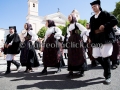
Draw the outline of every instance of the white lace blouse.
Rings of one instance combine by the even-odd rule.
[[[79,23],[76,23],[76,25],[81,32],[81,36],[84,36],[82,35],[86,34],[87,30],[84,26]],[[68,33],[67,37],[71,36],[70,35],[70,31],[74,30],[75,28],[75,23],[74,23],[70,24],[70,25],[67,29],[67,35]]]
[[[45,34],[45,36],[44,43],[47,39],[49,35],[50,36],[52,33],[56,32],[54,36],[57,40],[58,39],[62,36],[62,31],[57,27],[52,27],[48,28]]]

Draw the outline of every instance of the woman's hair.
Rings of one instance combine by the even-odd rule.
[[[24,23],[27,25],[27,29],[25,30],[33,30],[32,25],[28,23]]]
[[[73,14],[68,15],[70,16],[71,15],[72,19],[70,23],[78,22],[77,21],[76,17],[73,15]]]
[[[52,20],[47,20],[48,24],[48,26],[49,28],[55,26],[56,26],[54,21]]]

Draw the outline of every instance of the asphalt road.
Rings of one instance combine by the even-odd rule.
[[[79,77],[75,74],[73,78],[67,78],[66,75],[68,74],[67,67],[67,66],[64,67],[60,73],[56,74],[55,75],[56,68],[48,68],[48,75],[44,75],[44,76],[39,73],[41,72],[43,68],[42,64],[40,67],[36,68],[34,68],[34,72],[30,73],[24,73],[25,67],[22,67],[20,71],[19,72],[15,71],[16,68],[13,64],[11,68],[12,69],[12,73],[8,75],[4,75],[4,73],[6,69],[6,61],[2,59],[4,58],[2,57],[0,57],[0,90],[42,90],[46,89],[51,90],[55,89],[56,90],[70,89],[81,90],[120,90],[120,65],[116,70],[112,70],[112,81],[110,85],[104,85],[103,83],[104,79],[103,74],[103,69],[99,66],[95,68],[91,68],[89,59],[87,59],[88,64],[89,66],[89,70],[85,72],[85,76],[83,77]],[[19,60],[19,55],[18,54],[15,58],[18,62]],[[39,57],[40,63],[42,63],[40,58]],[[67,63],[67,60],[65,60],[66,65]]]

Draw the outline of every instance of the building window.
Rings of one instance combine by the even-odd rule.
[[[35,7],[35,4],[33,2],[33,7]]]

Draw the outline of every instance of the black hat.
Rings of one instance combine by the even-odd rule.
[[[100,0],[95,0],[97,1],[94,1],[90,3],[91,5],[91,6],[96,4],[100,5],[101,4]]]
[[[16,31],[17,33],[16,26],[9,26],[9,29],[13,28],[15,33]]]

